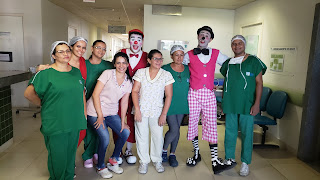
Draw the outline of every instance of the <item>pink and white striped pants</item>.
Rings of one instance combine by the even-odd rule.
[[[198,125],[200,114],[201,111],[202,116],[201,120],[202,124],[202,140],[205,140],[211,143],[215,143],[216,144],[218,139],[217,134],[217,110],[216,99],[215,95],[213,91],[206,88],[198,89],[199,90],[194,90],[190,88],[188,93],[189,115],[188,136],[188,140],[193,140],[197,135],[198,137]]]

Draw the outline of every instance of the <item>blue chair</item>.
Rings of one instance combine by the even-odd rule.
[[[216,96],[217,106],[217,119],[221,119],[222,117],[222,111],[221,104],[222,100],[223,88],[224,79],[222,78],[215,78],[214,81],[214,85],[215,85],[217,89],[214,91]]]
[[[256,124],[260,126],[263,130],[261,144],[257,145],[254,145],[254,147],[261,146],[265,146],[280,147],[277,145],[269,145],[265,144],[266,134],[267,129],[268,131],[268,125],[277,125],[277,119],[281,119],[283,117],[288,98],[288,94],[282,91],[276,91],[272,93],[267,101],[266,105],[266,109],[265,109],[268,114],[274,118],[272,119],[266,116],[262,116],[261,113],[254,117],[254,124]],[[260,99],[264,101],[265,101],[266,96]],[[263,110],[263,105],[261,110]],[[261,108],[261,104],[260,102],[260,106]],[[267,93],[267,92],[268,91],[264,92]]]
[[[257,115],[261,115],[261,111],[266,111],[267,103],[270,96],[272,92],[272,90],[268,87],[263,87],[263,89],[260,102],[260,113]]]

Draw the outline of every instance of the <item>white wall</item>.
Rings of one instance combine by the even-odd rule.
[[[21,0],[0,0],[0,14],[3,15],[22,15],[23,19],[24,42],[24,46],[25,50],[24,49],[25,67],[27,68],[35,64],[39,64],[42,59],[42,32],[41,9],[41,0],[27,0],[29,1]]]
[[[90,48],[92,44],[97,38],[98,28],[94,25],[80,18],[60,7],[52,3],[47,0],[43,0],[41,5],[42,13],[43,37],[42,35],[43,45],[43,52],[44,56],[43,59],[43,63],[50,63],[49,52],[50,54],[51,45],[54,41],[61,40],[68,41],[68,25],[76,29],[77,29],[77,35],[86,38],[88,41],[87,50],[83,57],[88,58],[91,54]]]
[[[275,86],[276,87],[303,94],[305,89],[310,43],[313,24],[313,20],[315,5],[318,0],[304,0],[306,1],[290,0],[259,0],[235,10],[234,29],[234,33],[237,34],[241,32],[240,30],[242,26],[257,22],[263,22],[263,33],[260,57],[263,62],[269,67],[271,47],[296,47],[297,49],[295,55],[289,56],[291,58],[285,58],[283,73],[275,73],[269,70],[267,72],[264,76],[264,83]],[[299,136],[302,112],[302,108],[298,106],[288,103],[284,117],[279,122],[278,126],[270,128],[270,132],[279,139],[286,144],[289,149],[296,153],[298,148]]]
[[[143,47],[144,51],[148,52],[152,49],[157,49],[158,40],[178,40],[189,41],[189,44],[187,50],[190,50],[198,46],[197,35],[197,29],[201,27],[206,25],[210,26],[213,30],[215,37],[208,47],[219,49],[223,53],[231,57],[232,53],[230,46],[230,41],[233,35],[234,17],[234,10],[211,9],[207,8],[198,8],[182,7],[182,16],[172,16],[156,15],[152,15],[152,5],[144,5],[144,35],[145,35]],[[166,64],[172,61],[169,55],[169,51],[162,51],[163,55],[165,59],[163,64]],[[215,69],[219,70],[219,66]]]
[[[23,33],[24,39],[23,37],[24,45],[24,70],[27,70],[28,67],[36,65],[42,63],[42,30],[41,7],[41,0],[0,0],[0,15],[13,15],[22,16],[23,20]],[[18,83],[11,86],[12,92],[12,106],[27,106],[28,102],[23,96],[24,91],[27,86],[27,81]]]

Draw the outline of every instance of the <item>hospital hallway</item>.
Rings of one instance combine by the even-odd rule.
[[[233,169],[225,171],[218,175],[214,175],[211,169],[210,151],[207,142],[199,140],[200,149],[203,159],[197,166],[193,167],[186,166],[185,162],[187,158],[193,154],[192,149],[192,144],[186,140],[187,126],[182,126],[181,129],[180,141],[176,153],[177,159],[179,162],[179,166],[175,168],[170,167],[168,163],[164,163],[165,169],[165,173],[157,173],[154,167],[150,163],[148,173],[144,175],[138,173],[138,162],[134,165],[129,165],[125,162],[120,166],[124,169],[124,173],[120,175],[113,173],[112,179],[149,180],[149,179],[156,180],[196,180],[234,180],[239,179],[262,180],[280,180],[284,179],[295,180],[320,180],[320,173],[314,170],[303,162],[299,160],[292,154],[284,150],[274,149],[254,149],[252,163],[250,166],[250,174],[246,177],[242,177],[238,174],[240,167],[240,142],[239,137],[237,142],[236,159],[238,165]],[[41,123],[40,114],[36,118],[32,118],[33,112],[21,112],[16,115],[13,108],[14,143],[10,147],[0,154],[0,180],[47,180],[49,176],[47,168],[47,151],[45,147],[43,137],[39,130]],[[96,173],[94,168],[87,169],[83,167],[83,162],[81,158],[83,151],[83,141],[77,151],[76,160],[76,180],[89,180],[103,179]],[[219,143],[218,142],[219,153],[219,157],[224,157],[224,148],[223,144],[224,136],[224,125],[218,125]],[[106,158],[110,157],[112,151],[114,147],[111,139],[107,152]],[[169,128],[165,125],[164,132]],[[134,154],[136,154],[136,150],[134,146]]]

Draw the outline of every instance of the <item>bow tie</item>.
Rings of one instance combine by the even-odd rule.
[[[136,56],[134,57],[138,58],[139,56],[139,54],[130,54],[130,57]]]
[[[209,55],[209,49],[205,49],[195,48],[193,50],[194,55],[197,55],[201,53],[205,55]]]

